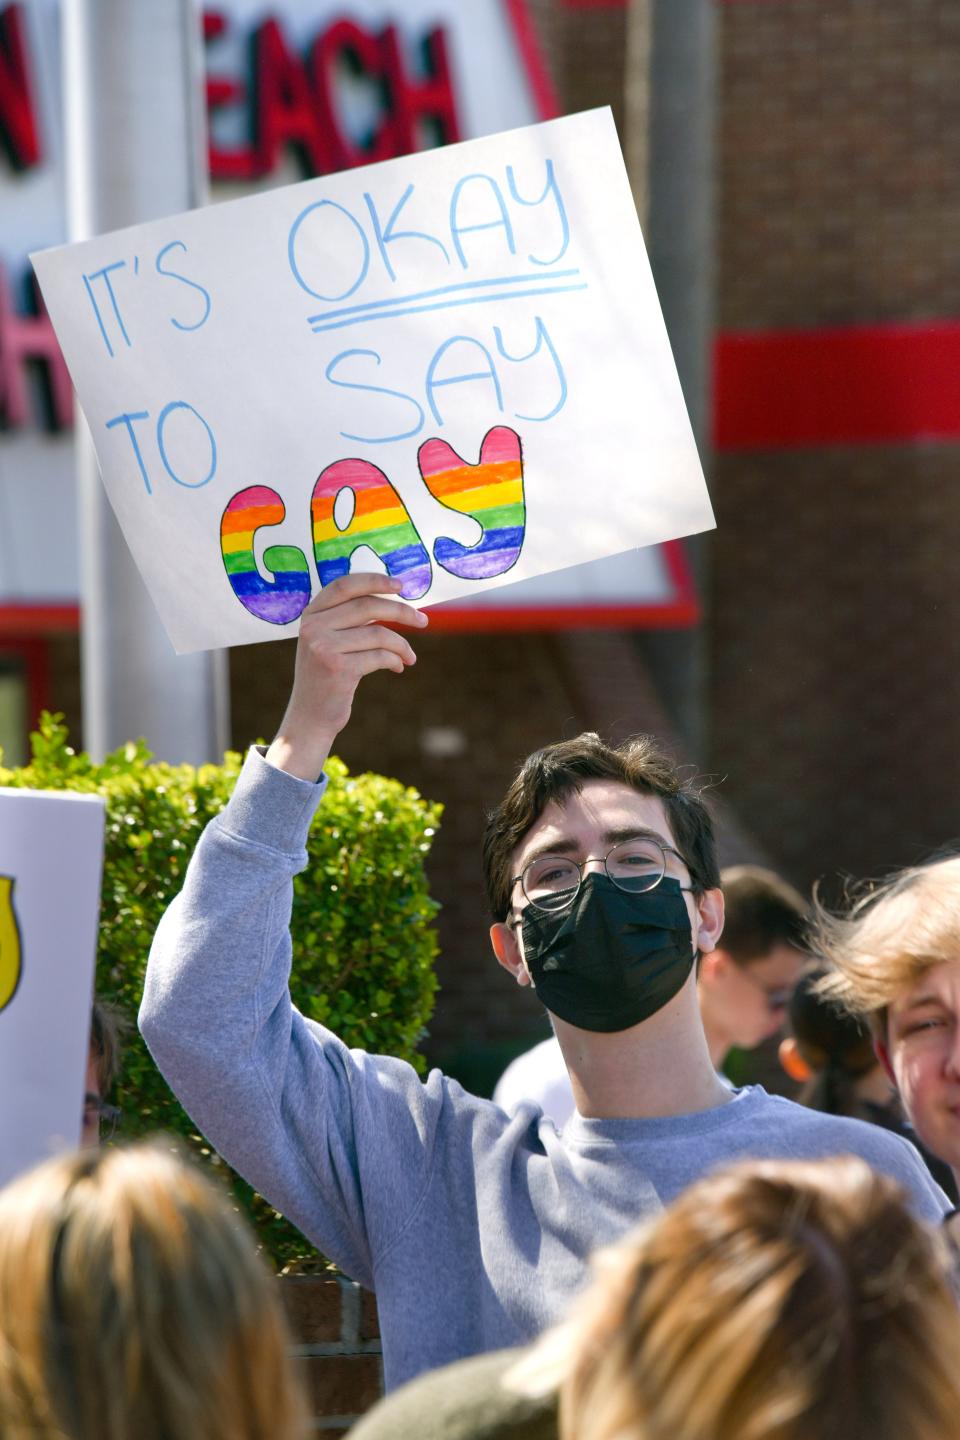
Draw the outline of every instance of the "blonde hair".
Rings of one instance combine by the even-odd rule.
[[[4,1440],[251,1440],[298,1440],[305,1432],[305,1411],[288,1360],[289,1341],[275,1282],[257,1255],[251,1235],[213,1185],[159,1143],[76,1153],[49,1161],[0,1191],[0,1434]]]
[[[815,1162],[749,1162],[712,1175],[689,1188],[662,1216],[596,1260],[596,1280],[567,1325],[547,1336],[510,1377],[510,1385],[535,1394],[560,1384],[560,1440],[809,1440],[812,1436],[864,1440],[945,1440],[960,1433],[960,1314],[946,1279],[946,1243],[911,1217],[899,1188],[857,1158]]]
[[[903,870],[889,880],[863,893],[844,916],[831,915],[817,903],[813,948],[830,964],[832,972],[820,983],[819,992],[868,1024],[875,1035],[883,1037],[889,1004],[915,985],[924,972],[943,963],[960,961],[960,855]]]

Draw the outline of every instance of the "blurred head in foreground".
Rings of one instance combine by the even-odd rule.
[[[192,1167],[158,1144],[78,1152],[49,1161],[0,1191],[0,1434],[7,1440],[231,1440],[296,1440],[304,1434],[304,1411],[287,1359],[288,1338],[274,1281],[255,1252],[252,1238],[223,1195]]]
[[[510,1385],[534,1389],[560,1383],[560,1440],[802,1440],[831,1437],[846,1440],[938,1440],[960,1433],[960,1314],[947,1280],[945,1242],[913,1219],[896,1184],[851,1156],[821,1162],[750,1162],[718,1172],[690,1187],[661,1217],[598,1257],[595,1281],[568,1324],[548,1335],[512,1375]]]

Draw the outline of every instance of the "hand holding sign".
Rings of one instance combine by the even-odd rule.
[[[300,628],[294,684],[287,710],[267,757],[276,766],[311,782],[318,779],[335,738],[349,720],[354,694],[361,678],[383,668],[400,673],[417,659],[410,644],[391,627],[399,624],[424,628],[428,617],[401,599],[388,598],[401,593],[403,581],[376,574],[357,573],[332,580],[304,612]]]
[[[34,256],[35,267],[94,437],[112,505],[178,651],[289,635],[317,591],[357,569],[390,575],[413,604],[430,604],[709,528],[712,515],[609,111],[598,111],[308,182]]]

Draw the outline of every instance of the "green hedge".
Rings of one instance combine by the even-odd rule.
[[[352,776],[337,758],[325,766],[331,783],[308,840],[309,865],[294,883],[292,996],[304,1014],[331,1027],[350,1045],[403,1057],[423,1069],[416,1047],[434,1005],[437,944],[432,921],[438,906],[429,896],[424,866],[442,809],[394,780],[372,774]],[[190,856],[204,826],[226,803],[240,768],[241,756],[228,752],[223,764],[195,767],[154,762],[142,741],[125,745],[98,763],[70,748],[62,717],[44,715],[31,741],[32,761],[22,769],[0,769],[0,785],[98,793],[106,799],[106,838],[96,982],[97,994],[135,1021],[152,934],[164,910],[180,888]],[[122,1107],[124,1137],[162,1130],[183,1136],[197,1155],[223,1172],[228,1168],[209,1150],[166,1085],[132,1025],[114,1100]],[[242,1206],[251,1214],[264,1248],[279,1268],[309,1269],[324,1265],[298,1231],[230,1171],[228,1177]]]

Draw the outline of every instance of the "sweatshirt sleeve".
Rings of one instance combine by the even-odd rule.
[[[151,951],[138,1023],[156,1063],[194,1122],[226,1160],[348,1274],[372,1288],[378,1256],[390,1248],[419,1204],[429,1182],[436,1133],[445,1102],[444,1080],[435,1072],[425,1084],[405,1062],[350,1050],[328,1030],[304,1018],[290,1003],[292,879],[307,864],[306,836],[325,784],[312,785],[269,766],[257,750],[250,751],[228,807],[207,826],[192,858],[183,889],[162,918]]]

